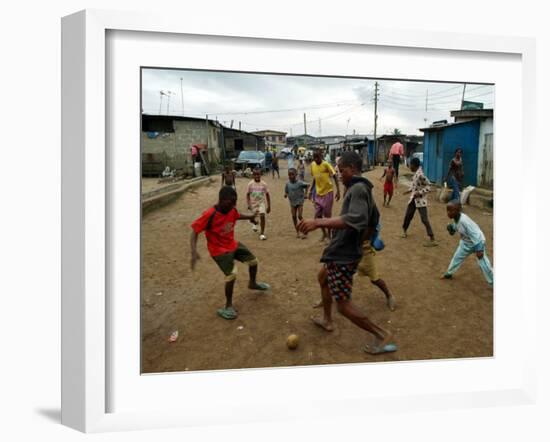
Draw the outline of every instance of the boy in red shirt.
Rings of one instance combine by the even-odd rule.
[[[234,228],[236,220],[249,220],[255,222],[256,215],[243,215],[236,210],[237,194],[233,188],[225,186],[220,190],[218,204],[208,209],[191,224],[193,231],[191,235],[191,269],[194,270],[197,261],[200,257],[197,252],[197,243],[198,235],[204,231],[206,237],[208,250],[211,256],[225,275],[225,292],[226,302],[225,307],[218,310],[218,315],[225,319],[237,319],[237,313],[232,304],[233,290],[237,272],[234,263],[235,259],[248,265],[250,278],[249,289],[267,291],[270,287],[267,283],[256,283],[256,278],[258,267],[258,262],[256,258],[247,248],[244,244],[234,241]]]

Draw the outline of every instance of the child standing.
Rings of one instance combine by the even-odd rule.
[[[420,166],[420,160],[416,157],[411,159],[410,164],[410,169],[414,174],[411,185],[409,190],[402,194],[412,193],[407,207],[403,225],[403,231],[402,238],[407,238],[407,230],[412,220],[417,209],[420,214],[422,222],[425,226],[427,234],[429,239],[423,243],[425,247],[437,246],[431,226],[428,219],[427,202],[427,195],[430,190],[429,181],[424,175],[421,167]]]
[[[387,167],[384,171],[380,179],[381,181],[385,176],[384,188],[383,193],[384,191],[384,199],[383,206],[389,206],[393,195],[394,186],[393,183],[395,173],[395,169],[393,167],[392,163],[388,162]]]
[[[267,184],[261,180],[261,171],[257,167],[253,172],[253,180],[249,182],[247,192],[247,203],[249,210],[251,210],[255,213],[260,215],[260,240],[264,240],[268,239],[265,235],[266,215],[270,213],[270,197]],[[258,225],[254,224],[253,229],[256,233]]]
[[[271,167],[272,167],[272,176],[273,180],[275,177],[275,173],[277,173],[277,177],[280,178],[279,169],[279,160],[277,152],[273,152]]]
[[[225,275],[225,294],[226,300],[225,307],[218,310],[217,314],[225,319],[235,319],[238,315],[232,304],[233,290],[236,278],[237,271],[234,264],[235,259],[249,266],[249,289],[266,291],[270,288],[268,284],[256,282],[258,263],[257,259],[247,248],[244,244],[234,241],[234,228],[236,220],[249,220],[255,222],[255,215],[243,215],[236,210],[237,194],[233,187],[225,186],[220,190],[218,204],[207,210],[191,224],[193,231],[191,235],[191,267],[193,271],[200,257],[197,252],[197,243],[198,235],[204,230],[208,249],[211,256]]]
[[[235,188],[236,188],[236,174],[234,170],[231,170],[231,167],[228,165],[226,165],[224,171],[222,174],[221,185],[222,188],[225,184],[225,186],[229,186]]]
[[[373,323],[351,300],[353,276],[362,257],[362,250],[363,240],[372,228],[370,224],[373,220],[374,203],[371,195],[372,184],[366,179],[361,176],[362,160],[356,152],[345,152],[340,161],[340,168],[343,182],[347,189],[343,200],[341,213],[339,217],[331,218],[317,218],[310,220],[303,220],[298,227],[301,232],[306,233],[322,227],[327,227],[335,230],[330,243],[324,250],[321,260],[324,264],[319,273],[318,277],[323,303],[323,318],[311,318],[316,325],[329,332],[333,330],[332,309],[333,298],[336,302],[338,311],[357,326],[374,335],[374,342],[365,346],[364,351],[371,354],[378,354],[396,351],[397,347],[392,341],[392,334]]]
[[[288,170],[289,181],[285,186],[285,192],[284,197],[289,199],[292,217],[298,238],[306,239],[306,235],[300,233],[297,227],[298,221],[302,221],[303,217],[303,207],[305,198],[309,185],[301,180],[296,180],[296,169],[292,168]]]
[[[461,238],[457,249],[446,272],[443,274],[442,278],[451,279],[453,274],[457,271],[468,255],[475,254],[478,259],[478,264],[486,280],[492,288],[493,284],[493,273],[491,265],[486,253],[485,236],[477,224],[468,216],[462,212],[462,206],[458,200],[452,200],[447,205],[447,216],[454,221],[446,227],[452,236],[458,231]]]
[[[305,160],[301,159],[299,161],[298,170],[297,168],[298,176],[299,180],[304,181],[305,179],[305,166],[304,161]]]

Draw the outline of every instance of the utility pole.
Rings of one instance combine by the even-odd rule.
[[[162,102],[164,94],[162,90],[160,92],[160,100],[159,111],[159,115],[163,114],[162,113]]]
[[[180,77],[180,82],[181,94],[182,112],[182,117],[184,114],[184,104],[183,87],[183,79],[184,78]]]
[[[375,82],[375,86],[374,107],[374,147],[375,157],[374,162],[375,164],[378,160],[378,149],[377,130],[377,121],[378,117],[377,112],[378,94],[379,96],[378,89],[378,82]]]
[[[461,105],[460,109],[462,110],[464,105],[465,92],[466,88],[466,83],[464,83],[463,92],[462,96]]]
[[[208,114],[206,114],[205,124],[206,132],[206,148],[208,148],[209,135],[208,132],[209,129],[208,124]]]
[[[319,123],[318,121],[319,127],[319,135],[321,138],[322,134],[322,129],[321,122],[321,118],[319,118]]]
[[[241,131],[241,121],[239,121],[239,131]]]

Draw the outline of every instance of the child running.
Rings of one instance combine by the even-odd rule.
[[[298,221],[302,221],[303,217],[303,206],[309,185],[301,180],[296,180],[296,169],[292,168],[288,170],[289,182],[286,183],[284,197],[289,199],[292,217],[295,229],[297,234],[297,238],[305,239],[307,235],[300,233],[297,227]]]
[[[412,192],[406,211],[403,223],[403,231],[402,238],[407,238],[407,230],[412,220],[417,209],[420,214],[422,223],[425,225],[426,231],[429,239],[422,244],[427,247],[437,246],[431,226],[428,217],[427,204],[428,206],[427,195],[430,190],[429,181],[425,176],[420,165],[420,160],[416,157],[411,159],[410,164],[410,169],[414,174],[409,191],[404,191],[404,195]]]
[[[260,214],[260,240],[266,240],[267,238],[265,234],[266,218],[266,213],[269,214],[271,210],[270,197],[267,184],[261,180],[261,169],[255,168],[253,172],[253,180],[249,182],[247,192],[247,201],[248,209],[251,210],[256,214]],[[257,225],[253,223],[253,230],[257,233]]]
[[[356,325],[366,331],[374,335],[374,342],[364,347],[364,351],[371,354],[378,354],[396,351],[398,347],[392,342],[392,334],[371,322],[365,313],[360,310],[351,300],[353,276],[362,257],[362,249],[363,239],[368,232],[372,228],[370,224],[374,206],[371,193],[372,185],[369,181],[361,176],[362,160],[356,152],[345,152],[340,161],[340,168],[342,175],[342,181],[347,189],[343,202],[340,216],[332,218],[319,218],[301,221],[298,227],[301,232],[306,233],[322,227],[334,229],[334,233],[330,242],[324,251],[321,260],[324,264],[320,271],[318,276],[323,302],[323,318],[312,318],[313,323],[327,331],[333,331],[332,307],[333,297],[336,302],[338,311]]]
[[[225,275],[225,294],[226,300],[225,307],[218,310],[217,314],[221,317],[228,320],[237,318],[238,314],[232,305],[233,290],[237,274],[237,270],[234,264],[235,259],[249,266],[249,289],[265,291],[270,288],[269,284],[256,282],[258,263],[256,258],[247,248],[244,244],[234,241],[234,229],[236,220],[249,220],[255,222],[256,215],[243,215],[236,210],[237,194],[233,187],[225,186],[220,189],[218,204],[208,209],[191,224],[193,231],[191,235],[191,269],[194,270],[197,262],[200,258],[197,252],[197,243],[198,235],[204,230],[208,249],[211,256]]]
[[[486,253],[485,236],[477,224],[468,216],[462,212],[462,207],[459,200],[452,200],[447,205],[447,216],[454,221],[448,225],[447,229],[452,236],[458,231],[461,238],[457,249],[446,272],[442,276],[442,278],[451,279],[467,257],[472,254],[476,254],[478,264],[486,280],[491,287],[493,286],[493,273],[491,265]]]
[[[395,173],[395,168],[394,170],[391,162],[387,162],[387,167],[384,171],[380,179],[381,181],[385,177],[384,187],[383,191],[384,193],[384,197],[383,206],[389,206],[393,195],[394,186],[393,182]]]

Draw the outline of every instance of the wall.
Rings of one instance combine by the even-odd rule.
[[[424,171],[426,175],[431,181],[441,185],[446,178],[450,161],[454,156],[455,149],[459,147],[463,148],[463,159],[465,175],[463,181],[463,185],[477,185],[478,155],[479,132],[480,122],[478,119],[473,121],[457,125],[445,126],[438,130],[426,131],[424,139]]]
[[[493,118],[488,118],[481,121],[480,127],[479,144],[478,164],[477,185],[483,187],[492,189],[493,185],[494,143],[494,140],[490,145],[486,145],[486,135],[493,135]]]

